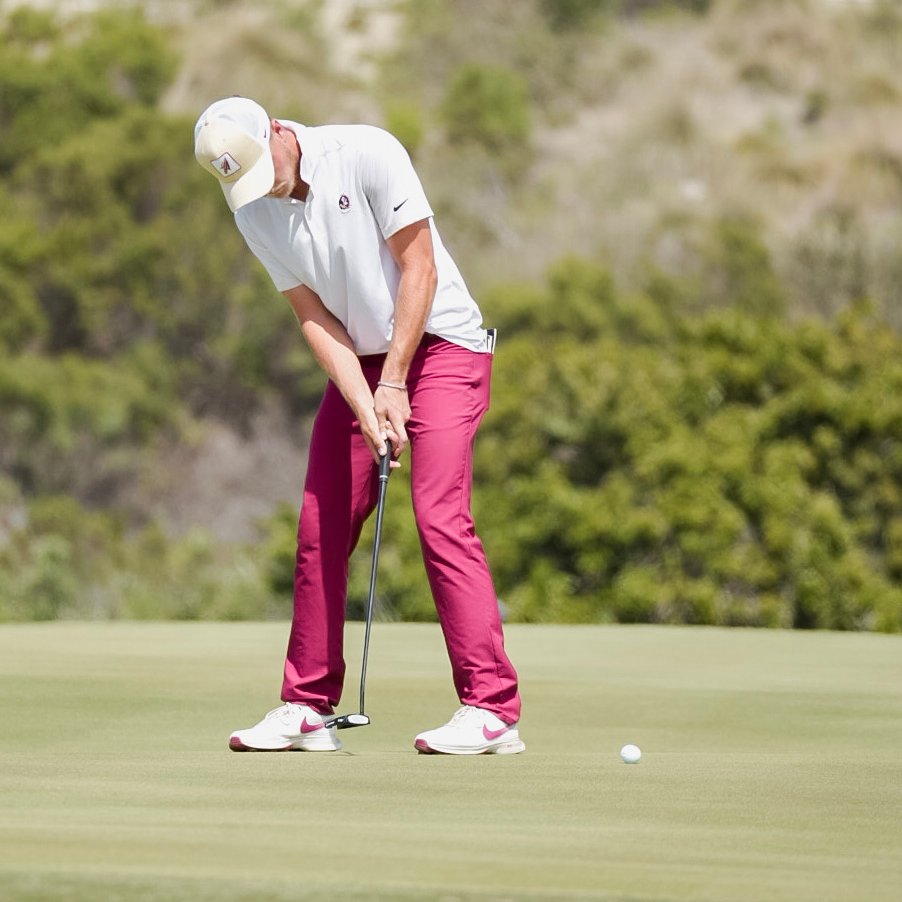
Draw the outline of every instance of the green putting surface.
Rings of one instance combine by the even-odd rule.
[[[230,730],[251,725],[276,704],[288,624],[56,623],[0,626],[0,900],[299,900],[601,900],[766,902],[898,902],[902,897],[902,638],[877,635],[644,627],[508,626],[506,642],[523,680],[525,755],[465,758],[417,755],[411,746],[415,733],[445,721],[456,707],[441,635],[435,625],[375,624],[367,690],[371,726],[342,732],[345,753],[234,754],[226,747]],[[348,626],[348,679],[342,711],[355,710],[362,626]],[[617,753],[629,741],[643,748],[641,763],[625,766]]]

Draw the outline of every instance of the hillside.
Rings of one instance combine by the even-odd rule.
[[[153,579],[167,587],[167,616],[281,616],[309,421],[323,384],[288,311],[236,234],[218,191],[191,160],[191,124],[208,101],[234,93],[255,96],[274,114],[312,123],[362,120],[391,128],[413,154],[448,244],[504,344],[495,371],[495,405],[483,432],[477,494],[504,593],[518,619],[637,619],[894,629],[902,625],[902,399],[900,356],[902,241],[902,12],[896,3],[829,0],[358,0],[162,0],[130,6],[102,0],[23,4],[5,0],[2,15],[0,200],[6,212],[0,235],[0,616],[154,616]],[[389,555],[395,559],[390,616],[428,617],[410,522],[398,513]]]
[[[487,0],[260,0],[160,0],[139,5],[151,20],[168,28],[181,69],[161,100],[165,111],[192,117],[212,98],[238,92],[257,97],[271,112],[315,122],[359,121],[401,126],[402,136],[414,139],[418,162],[447,234],[476,289],[514,277],[542,279],[550,263],[570,252],[602,259],[627,283],[641,277],[650,261],[670,272],[703,267],[708,228],[721,217],[744,217],[758,225],[799,310],[829,313],[861,294],[876,298],[894,319],[899,315],[902,232],[902,68],[898,65],[902,10],[886,0],[711,0],[707,2]],[[516,73],[526,84],[531,124],[529,161],[510,179],[499,159],[476,146],[449,142],[441,108],[456,71],[473,64]],[[552,29],[546,7],[573,11],[573,28]],[[105,6],[105,0],[41,3],[64,12]]]
[[[896,326],[902,325],[902,67],[898,66],[902,18],[894,4],[809,0],[749,3],[717,0],[705,16],[667,8],[630,19],[589,19],[583,32],[550,32],[539,3],[469,0],[400,3],[395,0],[331,0],[327,3],[283,4],[199,3],[201,15],[179,17],[177,31],[184,58],[179,76],[163,100],[166,109],[192,116],[212,98],[238,92],[258,97],[276,116],[283,110],[312,122],[365,121],[387,126],[417,121],[417,161],[445,235],[478,297],[495,282],[543,280],[549,266],[566,254],[604,261],[626,289],[640,287],[650,268],[710,280],[711,230],[722,218],[746,218],[759,229],[796,312],[831,315],[859,295],[873,297]],[[455,72],[467,63],[510,69],[527,83],[532,120],[531,161],[510,178],[501,162],[478,146],[448,144],[439,109]]]
[[[674,273],[703,267],[708,228],[722,217],[743,217],[757,223],[799,310],[832,312],[857,295],[871,295],[896,317],[899,305],[902,165],[902,71],[897,62],[902,15],[896,4],[801,0],[751,3],[715,0],[704,14],[679,11],[678,4],[644,3],[645,15],[585,18],[578,31],[551,31],[540,2],[412,2],[346,2],[319,4],[199,4],[201,15],[179,20],[179,47],[188,48],[178,80],[165,97],[166,108],[193,115],[212,96],[251,93],[271,108],[317,122],[362,120],[384,125],[416,123],[418,162],[451,242],[476,288],[514,277],[541,278],[551,262],[570,252],[602,259],[627,283],[641,278],[649,262]],[[526,83],[531,121],[530,159],[510,178],[497,158],[466,142],[449,145],[440,110],[456,72],[472,63],[514,73]]]

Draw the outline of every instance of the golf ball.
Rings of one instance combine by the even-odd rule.
[[[641,751],[639,747],[633,744],[628,744],[623,746],[620,752],[620,756],[625,763],[630,764],[638,763],[641,757]]]

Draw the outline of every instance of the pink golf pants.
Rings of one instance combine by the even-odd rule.
[[[461,703],[488,709],[510,724],[519,721],[520,705],[516,673],[505,652],[501,622],[491,574],[471,514],[472,457],[475,434],[489,404],[492,355],[474,352],[427,334],[414,356],[407,380],[412,416],[407,424],[414,512],[427,574],[452,667],[453,681]],[[349,558],[357,543],[364,522],[377,504],[378,470],[361,434],[358,421],[334,384],[329,382],[314,423],[298,535],[293,618],[285,667],[282,700],[307,704],[323,713],[331,713],[340,700],[345,672],[343,638]],[[384,354],[359,358],[372,390],[380,376]]]

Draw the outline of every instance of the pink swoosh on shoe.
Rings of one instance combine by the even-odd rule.
[[[490,730],[485,724],[483,727],[483,734],[485,739],[489,741],[496,739],[505,733],[510,729],[510,726],[506,725],[497,730]]]
[[[301,727],[301,733],[304,734],[310,733],[324,728],[325,724],[323,723],[309,724],[305,716],[302,722]]]

